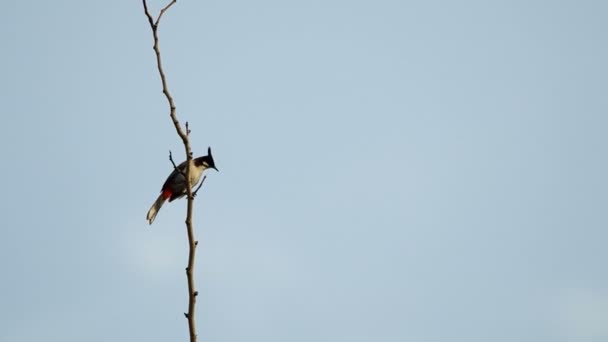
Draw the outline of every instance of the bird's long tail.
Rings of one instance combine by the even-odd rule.
[[[161,193],[154,203],[152,205],[147,214],[147,218],[146,218],[149,222],[150,226],[152,224],[158,212],[166,200],[166,199],[163,193]]]

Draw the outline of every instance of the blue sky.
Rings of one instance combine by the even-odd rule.
[[[607,211],[608,81],[607,3],[599,1],[288,1],[180,1],[165,15],[159,31],[165,69],[181,121],[190,121],[194,153],[203,154],[211,145],[220,172],[210,174],[197,200],[194,220],[199,243],[196,274],[198,291],[197,324],[200,341],[410,341],[425,342],[466,341],[595,342],[608,340]],[[0,245],[0,341],[62,341],[187,340],[186,243],[183,200],[164,207],[151,228],[144,217],[170,169],[168,150],[183,159],[181,144],[172,126],[155,67],[151,36],[140,1],[87,2],[62,0],[50,2],[12,2],[4,4],[0,30],[3,52],[0,56],[0,92],[4,101],[0,139],[4,193]],[[165,3],[150,0],[153,11]]]

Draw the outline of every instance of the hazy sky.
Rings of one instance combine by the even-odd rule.
[[[300,342],[321,341],[382,342],[601,342],[608,340],[608,179],[608,40],[607,1],[338,1],[180,1],[163,17],[160,34],[165,69],[180,119],[191,123],[193,149],[198,156],[212,146],[219,173],[211,172],[196,201],[195,222],[199,245],[196,274],[198,292],[197,321],[200,342]],[[183,149],[170,121],[155,64],[151,34],[140,1],[57,1],[4,1],[0,23],[0,91],[3,101],[0,146],[4,192],[0,236],[0,341],[187,341],[187,325],[182,313],[187,310],[185,200],[164,207],[151,228],[144,217],[171,168],[168,151],[183,161]],[[149,1],[154,12],[167,2]]]

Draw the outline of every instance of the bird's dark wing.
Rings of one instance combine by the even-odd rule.
[[[181,174],[184,173],[185,175],[186,169],[186,161],[180,163],[177,167],[178,170],[174,169],[173,170],[169,176],[168,176],[161,189],[161,192],[166,189],[170,182],[173,182],[176,177],[180,177],[179,178],[178,182],[185,182],[185,177]]]

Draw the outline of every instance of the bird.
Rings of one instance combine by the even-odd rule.
[[[187,193],[187,186],[185,181],[186,167],[186,161],[184,161],[175,168],[172,173],[168,176],[161,189],[161,193],[148,211],[146,218],[150,225],[151,225],[163,204],[168,200],[171,202],[176,199],[184,197]],[[219,172],[216,166],[211,152],[211,148],[209,146],[207,155],[192,159],[192,167],[190,170],[190,180],[193,188],[198,183],[203,173],[207,169],[212,168]]]

